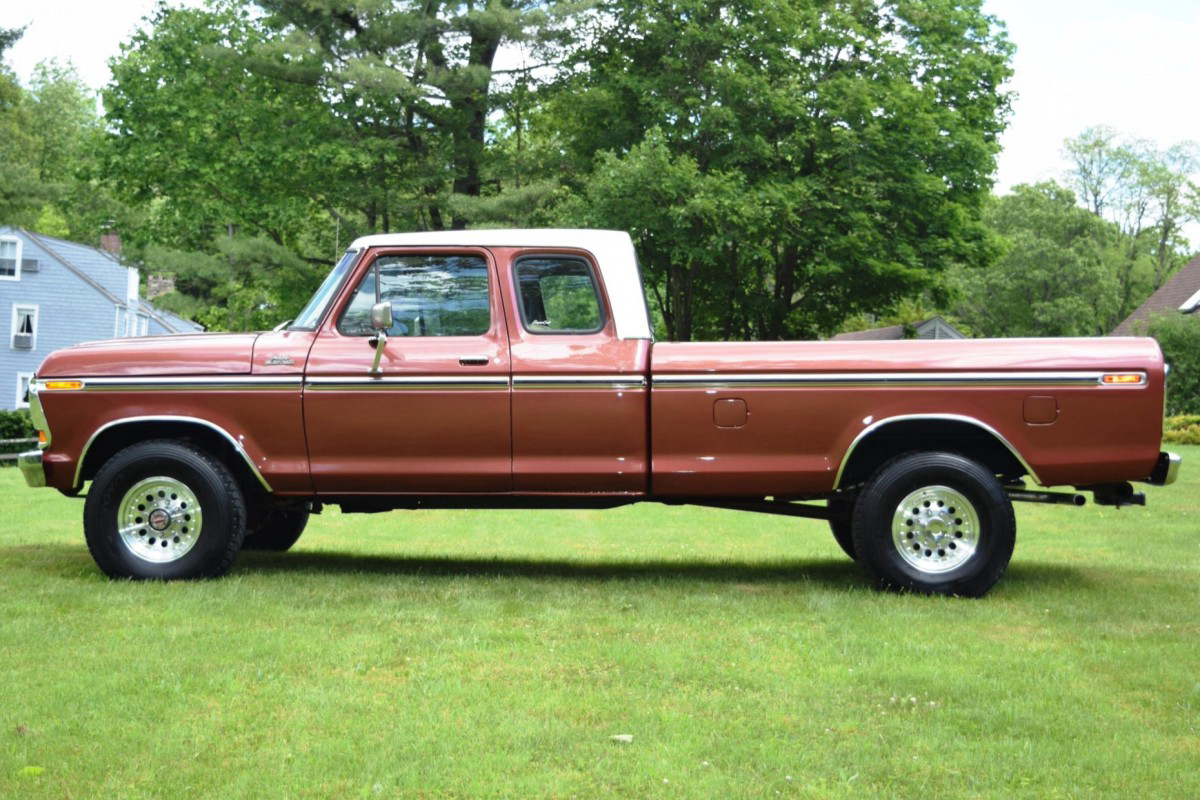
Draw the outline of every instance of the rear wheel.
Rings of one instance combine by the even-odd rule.
[[[170,440],[156,440],[137,444],[120,451],[99,469],[86,498],[84,510],[85,539],[96,563],[109,577],[141,579],[179,579],[220,576],[230,568],[244,537],[245,507],[241,489],[227,467],[205,452],[187,444]]]
[[[303,533],[311,514],[311,503],[269,509],[252,530],[248,530],[243,544],[243,549],[266,551],[287,551],[293,546]]]
[[[863,569],[880,587],[925,593],[980,597],[1002,577],[1015,547],[1015,518],[1010,500],[1000,483],[988,469],[967,457],[949,453],[912,453],[887,463],[864,485],[852,517],[852,539]]]

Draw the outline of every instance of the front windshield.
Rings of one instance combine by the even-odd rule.
[[[351,269],[360,251],[349,250],[332,270],[305,307],[287,330],[315,330],[329,302]]]

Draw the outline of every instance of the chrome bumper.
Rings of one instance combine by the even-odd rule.
[[[1159,458],[1151,475],[1145,482],[1154,485],[1164,486],[1174,483],[1178,476],[1178,472],[1182,459],[1180,455],[1169,452],[1160,452]]]
[[[35,488],[46,487],[45,475],[42,464],[42,450],[26,451],[18,455],[18,465],[28,486]]]

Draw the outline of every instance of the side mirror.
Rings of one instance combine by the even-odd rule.
[[[370,322],[372,329],[376,331],[376,336],[369,340],[375,350],[373,365],[367,372],[378,376],[381,372],[380,363],[383,350],[387,340],[387,331],[392,327],[393,321],[392,304],[385,300],[372,306],[370,314]]]
[[[370,314],[370,322],[372,330],[381,331],[385,331],[390,329],[393,324],[393,317],[392,306],[389,301],[383,301],[372,306]]]

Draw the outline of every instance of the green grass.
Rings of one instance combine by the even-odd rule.
[[[1200,783],[1200,447],[1179,447],[1186,456],[1180,484],[1149,491],[1147,509],[1019,505],[1019,544],[1010,571],[991,594],[979,602],[873,593],[820,523],[740,513],[649,505],[605,512],[424,512],[316,517],[294,552],[242,555],[229,578],[206,583],[144,584],[108,581],[94,568],[81,537],[81,504],[47,490],[26,490],[16,470],[0,469],[0,798],[348,797],[661,797],[1196,798]]]

